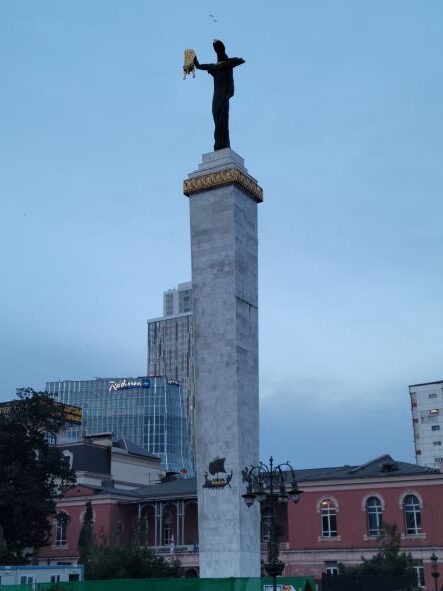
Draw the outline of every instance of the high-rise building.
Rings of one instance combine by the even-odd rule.
[[[443,381],[432,382],[412,385],[409,386],[413,424],[416,459],[416,463],[422,466],[433,468],[442,469],[443,465]]]
[[[179,283],[177,288],[165,291],[163,295],[163,317],[148,319],[148,354],[147,371],[148,375],[161,375],[178,381],[182,384],[183,396],[188,417],[192,446],[194,441],[194,420],[195,392],[193,342],[192,286],[191,282]]]
[[[164,317],[168,317],[184,313],[192,312],[192,282],[186,282],[184,283],[179,283],[177,288],[169,289],[163,293],[163,313]]]
[[[86,380],[47,382],[45,390],[60,402],[83,408],[82,425],[69,425],[66,430],[66,439],[71,440],[79,440],[84,435],[111,432],[115,440],[123,438],[130,440],[152,454],[161,457],[161,470],[166,471],[178,471],[185,469],[189,475],[193,473],[189,433],[181,386],[176,380],[159,377],[139,377],[135,378],[98,378]]]

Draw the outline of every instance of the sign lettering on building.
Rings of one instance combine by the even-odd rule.
[[[128,380],[124,379],[123,381],[119,382],[109,382],[109,392],[125,390],[146,388],[150,388],[150,380],[146,378],[141,378],[136,380]]]
[[[82,423],[82,407],[73,406],[57,402],[53,402],[54,406],[58,409],[60,409],[62,417],[67,423],[80,424]],[[10,415],[14,408],[20,407],[21,401],[19,400],[15,401],[0,403],[0,415]]]
[[[55,403],[61,406],[64,419],[69,423],[80,424],[82,423],[82,408],[80,407],[73,406],[60,403]]]

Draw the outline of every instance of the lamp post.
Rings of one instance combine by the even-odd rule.
[[[267,573],[273,580],[273,591],[276,591],[277,585],[276,578],[282,574],[285,564],[279,558],[278,535],[275,525],[275,504],[276,500],[282,504],[287,503],[290,498],[294,503],[298,502],[303,491],[299,490],[295,476],[295,471],[288,461],[275,466],[272,456],[269,460],[269,465],[261,462],[256,466],[246,467],[242,472],[243,476],[243,480],[247,485],[246,493],[242,495],[247,506],[251,507],[256,500],[261,504],[269,499],[270,505],[270,540],[268,546],[268,559],[264,566]],[[291,475],[291,484],[289,490],[286,485],[286,474],[288,471]]]
[[[435,591],[438,591],[438,579],[440,575],[438,568],[438,559],[434,551],[430,558],[431,562],[431,575],[434,579],[435,587]]]

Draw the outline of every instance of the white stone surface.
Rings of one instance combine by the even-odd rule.
[[[198,169],[188,175],[188,178],[193,178],[214,172],[218,172],[222,170],[235,167],[252,178],[255,181],[248,172],[244,165],[244,159],[233,150],[230,148],[224,148],[226,149],[219,150],[202,155],[202,163],[198,164]]]
[[[239,186],[232,184],[191,195],[190,202],[194,328],[194,350],[196,365],[196,431],[200,569],[200,577],[260,576],[259,510],[257,506],[248,509],[241,496],[246,490],[240,472],[245,466],[258,463],[259,440],[258,385],[258,302],[257,269],[257,202]],[[209,462],[216,457],[226,457],[226,468],[232,468],[233,476],[230,486],[220,490],[211,490],[202,487]],[[243,159],[229,149],[204,155],[197,175],[235,166],[244,172]]]

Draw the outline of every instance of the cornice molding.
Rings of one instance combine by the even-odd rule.
[[[220,171],[198,176],[185,180],[183,184],[183,193],[188,197],[195,193],[230,184],[237,184],[248,193],[258,203],[263,202],[263,190],[256,181],[236,168],[229,168]]]

